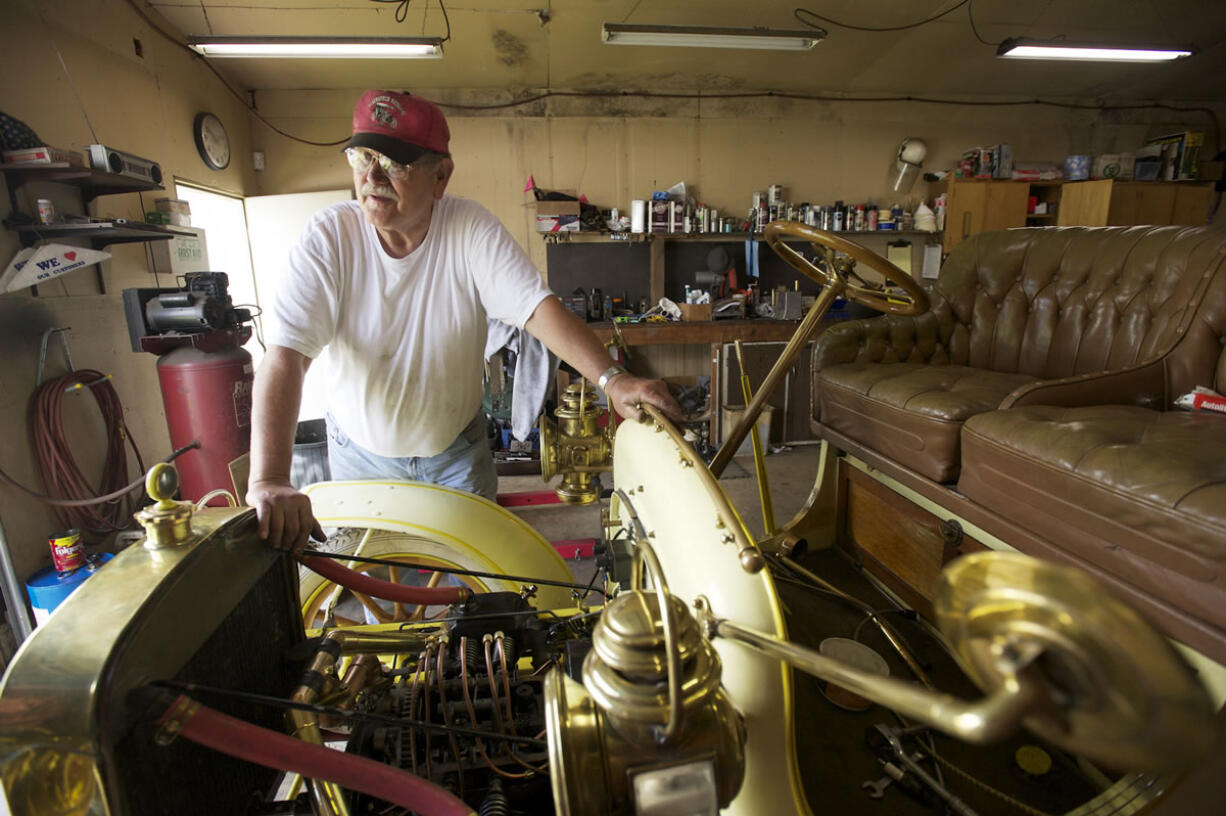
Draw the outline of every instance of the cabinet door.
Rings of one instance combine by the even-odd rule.
[[[1057,217],[1057,224],[1061,226],[1104,226],[1108,224],[1114,184],[1111,179],[1068,183],[1061,186]]]
[[[1157,182],[1133,182],[1131,183],[1118,183],[1112,195],[1108,219],[1108,225],[1163,225],[1173,223],[1177,185]]]
[[[947,205],[943,246],[944,252],[949,253],[964,240],[974,234],[983,230],[984,211],[988,185],[981,182],[955,182],[950,184],[947,196]]]
[[[1175,199],[1171,223],[1181,225],[1205,225],[1208,221],[1213,191],[1209,185],[1200,185],[1181,184],[1175,186]]]
[[[1024,182],[1002,181],[986,182],[985,200],[982,224],[975,232],[980,232],[1012,228],[1025,226],[1029,193],[1029,184]]]

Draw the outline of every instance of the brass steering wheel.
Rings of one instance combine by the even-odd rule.
[[[915,315],[927,311],[929,306],[926,294],[910,275],[876,253],[835,233],[827,232],[799,222],[775,221],[765,227],[765,240],[772,250],[795,269],[822,286],[834,287],[838,294],[867,307],[883,312],[902,315]],[[820,266],[810,261],[784,242],[785,236],[808,240],[824,259],[824,264]],[[883,285],[867,281],[856,272],[856,263],[861,263],[885,278],[884,286],[897,286],[903,292],[891,291],[888,298]]]

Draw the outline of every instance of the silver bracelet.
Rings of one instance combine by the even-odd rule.
[[[606,390],[606,386],[610,380],[619,375],[629,373],[622,367],[616,364],[611,366],[600,375],[597,382],[598,387],[602,390]]]

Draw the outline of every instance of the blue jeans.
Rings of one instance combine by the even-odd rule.
[[[497,474],[492,455],[485,433],[485,418],[479,412],[446,450],[432,457],[384,457],[365,450],[352,441],[338,425],[330,414],[326,416],[329,464],[332,480],[392,479],[428,482],[471,492],[494,501],[497,493]]]

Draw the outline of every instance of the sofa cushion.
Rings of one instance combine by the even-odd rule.
[[[919,363],[850,363],[822,369],[816,389],[823,423],[937,482],[955,481],[958,474],[961,423],[975,414],[995,410],[1010,392],[1036,379],[1026,374],[1003,373],[956,365],[931,365]]]
[[[965,422],[959,492],[1009,521],[1029,529],[1075,559],[1095,565],[1124,583],[1217,627],[1226,628],[1226,417],[1209,413],[1162,412],[1134,406],[1025,406],[981,414]]]

